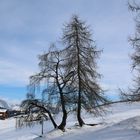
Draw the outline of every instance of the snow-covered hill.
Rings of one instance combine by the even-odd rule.
[[[44,127],[44,131],[45,133],[43,138],[39,137],[39,136],[41,132],[41,126],[39,125],[34,126],[36,127],[31,128],[15,129],[15,122],[14,118],[9,119],[0,121],[0,140],[42,140],[40,139],[47,140],[140,140],[140,103],[127,104],[123,103],[117,103],[119,104],[115,104],[109,108],[109,111],[107,115],[103,117],[93,118],[95,117],[89,117],[89,115],[86,115],[84,119],[87,121],[85,122],[94,123],[99,123],[99,125],[93,126],[85,126],[82,128],[80,128],[74,125],[75,124],[75,120],[73,116],[70,116],[69,119],[66,131],[64,133],[58,130],[55,130],[51,131],[53,128],[50,122],[45,122]]]

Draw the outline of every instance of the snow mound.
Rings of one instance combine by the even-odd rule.
[[[130,129],[139,131],[140,129],[140,116],[135,116],[137,117],[133,117],[120,122],[121,123],[119,123],[113,126],[116,127],[120,127],[120,125],[122,129]]]
[[[53,140],[87,140],[121,140],[132,140],[132,139],[136,140],[140,140],[140,116],[136,116],[138,117],[133,117],[122,121],[118,123],[111,126],[108,126],[104,127],[104,125],[101,125],[97,127],[85,127],[80,129],[80,131],[75,129],[76,128],[71,128],[73,129],[67,132],[63,135],[62,136],[58,136],[55,138],[50,139]],[[56,135],[58,134],[56,133],[55,133]]]
[[[45,140],[47,138],[43,137],[37,137],[32,140]]]

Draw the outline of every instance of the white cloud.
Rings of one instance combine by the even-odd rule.
[[[0,84],[4,84],[13,85],[20,86],[28,83],[28,77],[33,74],[33,70],[30,69],[30,68],[22,66],[23,65],[17,65],[14,63],[9,62],[5,61],[0,61],[0,73],[1,77],[0,80]]]
[[[4,84],[20,86],[24,86],[28,84],[28,78],[36,72],[38,72],[38,55],[44,53],[44,51],[47,51],[48,47],[48,43],[45,41],[35,40],[37,41],[27,44],[29,43],[24,43],[22,44],[16,41],[12,42],[11,44],[8,42],[2,42],[2,46],[0,47],[2,51],[0,53],[0,84]],[[1,45],[1,41],[0,43]],[[8,47],[9,46],[11,47]]]

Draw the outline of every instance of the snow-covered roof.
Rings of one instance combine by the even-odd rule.
[[[0,109],[0,112],[6,112],[8,110],[6,109]]]

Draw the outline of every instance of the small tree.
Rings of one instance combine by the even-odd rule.
[[[67,114],[66,107],[66,97],[68,93],[67,87],[68,83],[72,83],[72,78],[73,72],[67,72],[67,74],[64,70],[64,63],[65,59],[63,57],[63,51],[58,51],[54,45],[52,45],[49,52],[45,54],[39,56],[40,62],[39,64],[40,68],[40,72],[30,77],[30,88],[28,89],[32,89],[32,87],[37,87],[43,79],[47,80],[47,88],[43,90],[43,94],[47,94],[48,103],[46,104],[54,104],[52,105],[56,107],[61,107],[63,113],[62,120],[59,126],[57,127],[63,131],[66,125]],[[35,91],[34,89],[33,91]]]
[[[83,22],[76,16],[77,15],[73,16],[70,22],[71,23],[66,24],[64,29],[63,32],[63,37],[62,39],[65,46],[66,58],[67,58],[65,62],[65,71],[73,71],[74,73],[74,80],[71,86],[75,88],[77,92],[76,91],[77,100],[76,98],[77,104],[77,118],[80,126],[84,125],[85,124],[81,116],[81,111],[82,107],[87,110],[89,111],[89,110],[93,112],[97,115],[100,111],[98,110],[99,108],[94,109],[96,108],[95,107],[102,103],[106,103],[107,99],[103,96],[103,91],[99,84],[97,79],[100,78],[100,74],[98,74],[97,69],[97,65],[96,60],[101,52],[96,49],[95,43],[92,39],[91,37],[91,33],[88,26],[86,26],[84,22]]]

